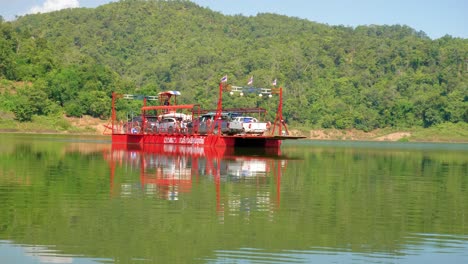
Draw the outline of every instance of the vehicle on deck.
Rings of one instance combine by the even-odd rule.
[[[142,116],[136,116],[131,119],[131,121],[127,121],[123,126],[123,132],[125,133],[136,134],[141,132],[142,127],[143,123],[143,119]],[[153,116],[145,116],[145,126],[144,126],[146,131],[150,130],[152,131],[154,127],[156,127],[158,123],[158,121],[157,117]]]
[[[158,123],[156,132],[163,133],[186,133],[187,123],[191,121],[191,116],[183,113],[179,113],[173,112],[174,113],[169,113],[163,114],[158,116],[158,120],[161,120]]]
[[[232,119],[242,123],[243,125],[243,133],[250,134],[256,134],[260,135],[264,133],[268,130],[270,125],[269,124],[265,122],[261,122],[256,118],[248,116],[238,116]]]
[[[232,120],[229,113],[222,113],[218,120],[215,121],[216,113],[208,113],[203,115],[202,115],[197,119],[192,122],[188,125],[189,130],[192,130],[201,135],[208,134],[211,130],[215,134],[217,134],[220,126],[221,134],[231,135],[240,134],[243,130],[242,123],[236,120]]]
[[[157,123],[156,129],[157,130],[153,132],[162,133],[170,133],[168,134],[174,133],[174,131],[178,128],[178,124],[180,124],[180,122],[175,118],[167,117],[162,119],[161,120],[161,121]]]

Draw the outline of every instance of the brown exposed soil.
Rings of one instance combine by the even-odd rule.
[[[410,137],[412,133],[406,132],[399,132],[383,135],[377,130],[375,131],[367,132],[356,130],[342,130],[328,129],[326,130],[311,130],[308,138],[312,139],[323,140],[350,140],[385,141],[397,141],[403,138]]]
[[[395,132],[397,133],[393,133],[383,136],[378,137],[374,140],[381,141],[397,141],[403,138],[407,138],[411,136],[411,133],[407,132]]]
[[[95,134],[101,135],[105,132],[106,128],[104,127],[111,121],[107,120],[103,120],[98,118],[94,118],[89,116],[84,116],[80,118],[74,117],[65,117],[68,122],[74,127],[78,128],[81,130],[86,131],[95,132]]]

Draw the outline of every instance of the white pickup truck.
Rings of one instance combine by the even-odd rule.
[[[214,134],[218,134],[218,127],[221,123],[221,134],[233,135],[242,133],[243,129],[242,122],[237,121],[230,118],[229,114],[225,113],[221,114],[220,120],[214,120],[216,113],[209,113],[201,116],[197,119],[193,121],[190,125],[186,126],[190,129],[188,130],[194,129],[195,133],[204,134],[208,134],[211,130]]]
[[[238,116],[232,119],[243,123],[243,133],[250,134],[262,134],[268,130],[268,124],[264,122],[259,122],[256,118],[248,116]]]

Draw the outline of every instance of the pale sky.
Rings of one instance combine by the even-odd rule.
[[[360,25],[392,25],[396,24],[407,25],[418,31],[422,30],[433,39],[439,38],[447,34],[456,37],[468,38],[468,0],[325,0],[202,0],[192,0],[197,4],[228,15],[240,14],[250,16],[259,13],[273,13],[301,18],[330,25],[341,25],[354,27]],[[0,15],[7,20],[12,20],[18,15],[37,12],[47,12],[65,8],[82,7],[94,7],[117,0],[0,0]]]

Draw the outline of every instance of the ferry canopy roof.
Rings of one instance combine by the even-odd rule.
[[[174,95],[178,96],[182,94],[178,91],[165,91],[163,92],[158,93],[159,96],[164,95],[170,96]]]
[[[141,111],[160,110],[169,110],[186,109],[192,109],[197,105],[193,104],[188,104],[190,105],[182,105],[164,106],[145,106],[141,108]]]

